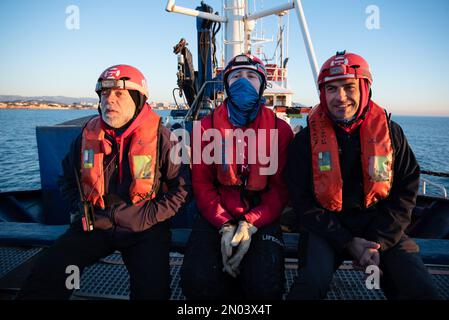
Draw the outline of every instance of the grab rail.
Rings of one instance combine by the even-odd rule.
[[[447,198],[447,192],[446,188],[442,185],[437,183],[432,182],[429,180],[421,177],[420,180],[421,183],[422,181],[422,194],[425,195],[426,195],[427,189],[427,184],[433,186],[438,189],[442,191],[444,195],[444,198]]]

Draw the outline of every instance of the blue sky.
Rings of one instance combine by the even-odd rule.
[[[196,30],[194,18],[165,12],[166,1],[73,0],[69,1],[57,0],[38,1],[26,0],[1,0],[0,5],[0,68],[3,72],[0,82],[0,94],[35,95],[59,95],[83,97],[95,97],[94,88],[96,79],[101,71],[112,64],[124,63],[134,65],[143,71],[148,79],[151,101],[172,101],[171,93],[176,84],[176,57],[172,52],[172,47],[183,37],[187,39],[196,64]],[[319,65],[338,50],[346,49],[360,54],[369,61],[374,76],[373,99],[395,114],[449,115],[449,81],[446,74],[449,69],[449,0],[414,1],[400,0],[359,0],[302,0]],[[290,16],[289,59],[289,83],[295,94],[294,101],[312,105],[318,102],[313,80],[296,17],[293,11]],[[70,5],[77,5],[80,11],[80,30],[66,29],[66,8]],[[380,29],[369,30],[364,26],[368,15],[365,11],[369,5],[378,6],[380,14]],[[271,17],[263,20],[266,36],[275,37],[277,18]],[[199,5],[200,1],[178,0],[175,4],[192,8]],[[221,13],[221,1],[209,0],[208,4]],[[263,0],[263,8],[269,8],[282,2]],[[265,50],[270,56],[272,47],[268,45]]]

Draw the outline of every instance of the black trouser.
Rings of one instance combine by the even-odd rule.
[[[170,276],[169,267],[170,229],[166,222],[157,224],[144,232],[134,233],[117,232],[113,230],[95,230],[89,233],[85,233],[78,226],[73,226],[54,243],[54,245],[44,251],[37,261],[23,287],[17,299],[68,299],[73,291],[66,288],[66,279],[70,275],[66,273],[66,266],[73,265],[78,267],[81,275],[84,268],[93,264],[101,258],[105,257],[117,250],[121,251],[123,260],[130,276],[130,299],[168,299],[170,295]]]
[[[397,245],[384,252],[380,252],[380,263],[379,267],[383,274],[380,279],[380,285],[387,299],[439,299],[438,292],[429,273],[423,263],[419,253],[419,248],[412,239],[404,236]],[[345,256],[339,255],[335,251],[325,239],[309,232],[302,232],[299,251],[300,253],[300,275],[293,285],[287,297],[289,299],[301,300],[322,299],[326,297],[334,273],[344,260]]]
[[[208,300],[225,299],[237,299],[241,298],[252,299],[281,299],[284,291],[284,247],[279,222],[260,228],[252,237],[250,247],[241,263],[240,275],[235,279],[228,274],[222,271],[223,267],[221,249],[221,236],[218,230],[203,218],[199,217],[194,226],[186,248],[181,274],[181,283],[183,292],[187,299],[204,299]]]

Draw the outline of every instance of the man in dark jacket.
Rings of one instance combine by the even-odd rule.
[[[187,200],[191,192],[190,172],[188,166],[182,164],[176,165],[171,159],[170,149],[175,143],[170,141],[170,131],[162,125],[159,117],[146,102],[148,95],[145,79],[140,71],[128,65],[117,65],[106,69],[98,80],[96,90],[100,98],[99,116],[90,119],[72,145],[70,151],[63,161],[62,193],[71,205],[71,225],[68,231],[57,240],[53,246],[44,251],[26,282],[19,297],[23,299],[68,299],[73,291],[66,286],[66,267],[73,266],[82,272],[84,268],[117,250],[121,251],[123,260],[130,275],[130,299],[166,299],[170,298],[169,253],[171,236],[168,219],[174,215]]]
[[[415,205],[419,184],[419,166],[400,126],[390,120],[385,111],[370,99],[372,79],[368,64],[363,58],[355,54],[341,52],[327,60],[322,67],[319,75],[320,103],[310,112],[307,128],[298,133],[290,147],[285,175],[301,229],[300,254],[300,277],[294,284],[289,295],[289,299],[325,299],[334,272],[345,258],[353,260],[355,266],[363,270],[370,266],[375,266],[372,270],[380,276],[380,285],[388,299],[433,299],[438,297],[437,291],[418,253],[420,248],[404,232],[410,222],[411,212]]]

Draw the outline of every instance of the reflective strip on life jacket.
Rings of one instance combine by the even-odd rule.
[[[149,109],[143,109],[140,116],[142,116],[141,123],[130,135],[130,144],[128,156],[132,181],[129,188],[129,193],[132,203],[136,204],[144,200],[155,198],[154,185],[154,180],[157,168],[158,156],[158,141],[160,118],[157,114]],[[105,191],[104,166],[104,155],[110,153],[102,126],[100,117],[98,116],[89,121],[85,127],[82,134],[81,157],[81,182],[84,195],[88,201],[91,201],[96,207],[105,208],[105,203],[103,198]]]
[[[276,130],[276,116],[273,111],[262,105],[256,119],[245,128],[235,128],[229,121],[226,103],[224,103],[215,110],[212,115],[212,127],[221,131],[222,141],[222,157],[223,163],[216,165],[217,178],[220,184],[228,186],[242,186],[243,183],[238,173],[237,155],[236,138],[233,138],[233,149],[225,148],[228,135],[235,135],[235,130],[243,130],[243,137],[245,137],[245,131],[250,128],[254,130],[255,134],[255,143],[247,143],[247,153],[245,156],[245,164],[248,164],[249,174],[246,184],[245,189],[255,191],[261,191],[266,188],[268,180],[268,175],[260,174],[260,168],[269,167],[269,163],[264,165],[260,163],[259,154],[269,157],[271,148],[277,148],[277,141],[271,141],[271,136],[275,139],[277,135],[271,135],[270,130]],[[258,129],[264,129],[266,139],[265,140],[265,145],[259,145],[259,137],[262,142],[263,137],[259,136],[261,133]],[[249,161],[247,158],[251,155],[255,161]],[[230,158],[232,153],[232,161],[226,160]],[[225,151],[228,155],[230,156],[226,158]]]
[[[393,174],[393,156],[394,152],[390,135],[389,122],[385,111],[374,102],[370,101],[370,109],[360,127],[361,160],[364,192],[364,204],[366,208],[387,197],[391,189]],[[329,210],[338,212],[342,210],[343,181],[341,175],[338,143],[332,122],[325,113],[321,105],[317,105],[310,113],[308,121],[310,132],[311,151],[314,193],[317,200],[323,207]]]

